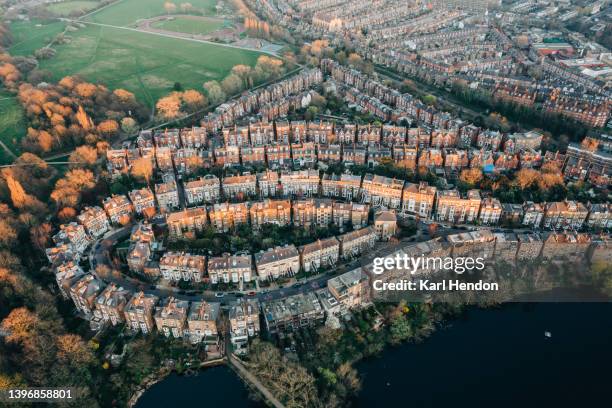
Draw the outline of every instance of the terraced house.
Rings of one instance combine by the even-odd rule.
[[[256,196],[256,175],[244,174],[242,175],[225,177],[223,180],[222,185],[223,192],[226,199],[243,199]]]
[[[277,171],[267,170],[265,172],[261,172],[256,174],[259,196],[262,198],[276,197],[279,193],[279,177]]]

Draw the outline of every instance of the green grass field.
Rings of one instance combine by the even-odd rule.
[[[107,8],[102,9],[98,12],[94,13],[85,19],[89,21],[119,26],[133,26],[138,20],[150,18],[166,14],[163,6],[165,0],[124,0]],[[196,9],[203,11],[205,15],[213,15],[215,10],[216,0],[192,0],[188,2]],[[181,2],[175,2],[178,8]]]
[[[152,28],[162,29],[168,31],[200,35],[207,34],[220,29],[225,25],[223,21],[219,20],[204,18],[201,19],[185,18],[178,17],[171,20],[164,20],[158,21],[152,24]]]
[[[21,152],[20,142],[26,132],[26,119],[22,108],[18,102],[15,96],[9,94],[4,92],[0,92],[0,139],[10,150],[18,156]],[[4,150],[0,148],[0,163],[5,164],[13,161],[10,157]]]
[[[48,10],[57,15],[62,16],[67,16],[76,11],[81,12],[86,12],[95,8],[99,5],[99,1],[87,0],[75,0],[73,1],[66,1],[58,3],[53,3],[46,6],[47,10]]]
[[[9,50],[12,55],[32,55],[34,51],[45,46],[51,42],[55,36],[63,31],[65,27],[65,23],[61,22],[54,22],[44,25],[33,22],[20,21],[11,23],[10,28],[13,38],[13,43]]]
[[[204,81],[223,79],[235,64],[254,65],[260,53],[214,45],[107,27],[89,26],[71,34],[72,39],[71,43],[56,46],[57,53],[54,58],[41,61],[40,68],[49,70],[56,81],[67,75],[78,74],[90,81],[104,84],[112,89],[124,88],[133,92],[144,102],[151,106],[160,97],[171,91],[175,82],[179,82],[186,88],[201,89]]]

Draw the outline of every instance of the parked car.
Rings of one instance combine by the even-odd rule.
[[[216,292],[215,295],[215,297],[220,298],[224,297],[225,294],[222,292]]]

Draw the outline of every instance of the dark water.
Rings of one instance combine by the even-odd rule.
[[[381,357],[367,360],[357,365],[365,384],[355,406],[362,407],[473,407],[589,407],[612,406],[609,390],[612,364],[612,303],[543,303],[539,304],[507,304],[496,310],[470,310],[463,318],[440,330],[421,344],[410,344],[387,350]],[[545,338],[544,331],[551,331],[552,338]]]
[[[180,376],[176,374],[172,374],[160,382],[151,387],[139,400],[135,407],[144,408],[161,407],[165,408],[178,407],[197,407],[256,408],[262,406],[248,398],[248,390],[240,378],[227,366],[217,366],[200,371],[196,376]]]
[[[461,318],[442,328],[421,344],[410,344],[388,349],[380,356],[361,362],[357,367],[363,377],[363,388],[355,405],[359,407],[509,407],[588,407],[611,406],[612,397],[608,392],[612,367],[612,303],[543,303],[539,304],[508,304],[496,309],[472,309]],[[214,367],[194,377],[171,376],[151,388],[140,400],[137,407],[197,406],[252,407],[258,406],[249,401],[245,387],[228,367]],[[551,331],[552,338],[545,338],[544,331]]]

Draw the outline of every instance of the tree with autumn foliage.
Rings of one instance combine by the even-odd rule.
[[[95,185],[95,179],[93,174],[90,170],[82,169],[73,169],[68,171],[64,177],[58,180],[50,197],[56,204],[58,208],[67,207],[71,207],[75,208],[79,205],[83,192],[92,189]]]

